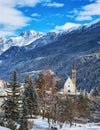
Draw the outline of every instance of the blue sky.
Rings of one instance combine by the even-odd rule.
[[[0,0],[0,36],[16,36],[20,34],[22,32],[30,30],[33,30],[41,32],[46,32],[55,31],[57,32],[61,31],[65,31],[70,28],[75,26],[77,27],[81,25],[91,23],[95,21],[95,20],[99,20],[100,16],[100,0]]]

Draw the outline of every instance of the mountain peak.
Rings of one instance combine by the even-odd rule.
[[[19,35],[24,37],[29,36],[38,36],[36,35],[43,36],[44,34],[45,33],[34,31],[36,30],[30,30],[26,32],[23,32]]]
[[[5,42],[7,39],[3,36],[1,37],[0,38],[0,43]]]
[[[100,38],[100,31],[99,26],[100,28],[100,23],[97,23],[89,27],[83,26],[75,30],[70,31],[72,32],[62,33],[62,32],[58,34],[54,33],[48,33],[44,35],[30,44],[26,46],[22,47],[12,47],[0,56],[0,61],[1,59],[0,66],[0,77],[3,79],[8,79],[12,70],[17,70],[23,82],[24,77],[28,74],[33,78],[36,78],[39,73],[43,70],[48,67],[53,70],[54,73],[58,75],[61,79],[62,83],[63,84],[66,79],[67,76],[71,74],[71,66],[73,62],[73,58],[74,59],[77,67],[77,87],[78,89],[83,88],[81,89],[85,88],[89,90],[94,86],[97,86],[99,90],[100,88],[99,86],[100,84],[99,74],[100,70],[100,44],[99,46]],[[26,35],[28,34],[27,32],[25,37],[20,36],[20,37],[15,38],[17,39],[19,38],[20,44],[20,46],[22,42],[24,45],[29,43],[29,38],[31,38],[30,43],[33,37],[34,39],[33,35]],[[14,45],[16,42],[19,46],[19,41],[18,44],[16,39],[15,41]],[[10,40],[8,43],[9,44],[13,43]]]
[[[38,39],[44,35],[45,34],[41,32],[37,32],[33,30],[29,30],[31,31],[23,32],[17,37],[11,37],[10,39],[6,39],[2,37],[0,37],[0,54],[1,54],[12,46],[23,46],[28,45]]]
[[[91,31],[92,29],[99,28],[100,26],[100,20],[96,21],[93,25],[93,23],[91,24],[80,26],[75,27],[63,32],[55,33],[57,32],[50,32],[46,33],[46,34],[42,32],[38,32],[34,30],[30,30],[25,32],[22,32],[19,36],[15,37],[11,37],[10,39],[6,39],[5,37],[0,37],[0,54],[1,54],[12,46],[24,46],[29,45],[29,49],[32,48],[32,49],[36,47],[41,47],[50,43],[54,42],[58,40],[58,37],[66,35],[65,36],[65,38],[67,34],[70,35],[68,34],[72,35],[75,32],[80,33],[81,31],[83,32],[87,31]],[[100,39],[97,40],[100,41]],[[26,48],[28,48],[27,46]]]

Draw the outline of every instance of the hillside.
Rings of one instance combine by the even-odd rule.
[[[20,47],[14,46],[10,48],[2,54],[1,53],[0,60],[0,78],[9,80],[11,77],[12,71],[16,69],[19,75],[21,81],[24,81],[25,75],[30,74],[32,78],[36,78],[37,75],[47,67],[48,67],[54,71],[54,73],[60,77],[62,81],[62,86],[68,75],[71,75],[71,72],[73,59],[75,60],[77,68],[77,85],[78,89],[82,88],[86,88],[89,91],[92,87],[96,86],[99,90],[100,89],[100,85],[99,87],[100,81],[100,22],[98,22],[88,27],[86,26],[79,27],[79,28],[74,30],[61,33],[58,34],[50,33],[48,37],[51,39],[49,43],[47,42],[48,40],[47,36],[44,37],[44,36],[40,38],[28,45],[23,47],[24,46]],[[36,44],[38,45],[34,48],[35,43]]]

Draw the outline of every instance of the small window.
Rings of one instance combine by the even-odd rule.
[[[68,93],[70,93],[70,90],[68,90]]]
[[[70,87],[70,85],[67,86]]]

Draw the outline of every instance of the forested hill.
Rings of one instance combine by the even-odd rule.
[[[61,78],[62,84],[62,85],[69,75],[71,76],[72,63],[73,59],[75,60],[77,69],[77,87],[80,88],[85,88],[88,90],[95,86],[99,89],[100,89],[100,37],[100,22],[93,24],[90,26],[83,26],[73,30],[57,34],[55,33],[49,33],[44,36],[45,35],[42,36],[38,39],[26,46],[20,46],[22,47],[14,46],[11,47],[3,53],[1,54],[0,59],[0,78],[2,79],[9,80],[11,77],[12,71],[16,69],[19,75],[20,80],[23,81],[25,76],[29,74],[31,77],[36,78],[37,75],[47,67],[48,67],[53,70],[55,74]]]

